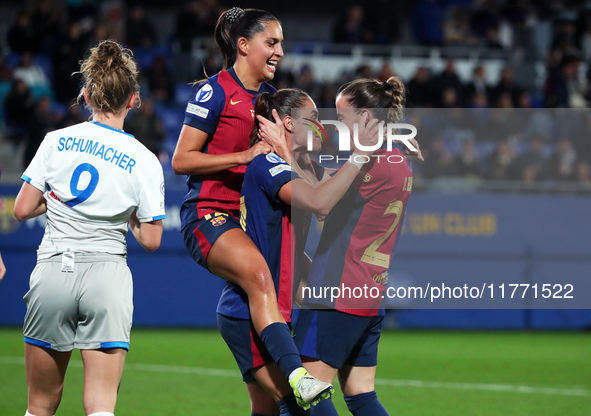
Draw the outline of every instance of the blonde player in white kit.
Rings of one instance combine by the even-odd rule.
[[[55,414],[62,396],[64,376],[73,348],[80,348],[84,366],[84,408],[87,415],[112,416],[116,405],[117,393],[129,344],[132,315],[132,277],[126,262],[126,234],[129,227],[140,244],[150,253],[160,246],[164,208],[164,185],[162,168],[157,158],[132,136],[122,130],[125,116],[138,100],[139,88],[137,67],[129,52],[113,41],[103,41],[80,66],[85,83],[80,94],[92,111],[92,121],[48,133],[22,178],[25,182],[16,199],[15,215],[21,222],[47,212],[47,223],[44,237],[38,250],[38,261],[30,279],[30,289],[24,298],[27,306],[24,328],[26,373],[29,392],[27,416],[50,416]]]

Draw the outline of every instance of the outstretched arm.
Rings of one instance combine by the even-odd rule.
[[[319,216],[326,216],[330,211],[343,196],[359,173],[360,167],[353,163],[348,162],[333,176],[325,179],[314,187],[310,183],[300,178],[291,181],[285,184],[280,190],[278,195],[281,201],[294,207],[310,211]],[[365,139],[376,137],[380,126],[377,119],[373,119],[367,123],[367,125],[360,126],[360,135]],[[356,149],[355,154],[370,156],[372,152],[362,152]]]
[[[299,178],[293,180],[285,184],[280,190],[278,194],[280,200],[285,203],[294,207],[308,211],[320,216],[326,216],[336,204],[344,195],[359,172],[359,169],[348,161],[339,171],[335,176],[328,180],[324,181],[316,187],[309,184],[306,180]]]
[[[183,125],[172,159],[172,167],[175,174],[195,175],[216,173],[222,171],[241,165],[248,164],[260,153],[269,153],[272,147],[263,142],[256,145],[245,151],[233,153],[214,155],[202,152],[209,135],[203,131],[187,125]]]

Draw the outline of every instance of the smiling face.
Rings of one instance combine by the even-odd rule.
[[[347,95],[340,94],[337,97],[335,105],[337,112],[338,120],[344,123],[350,131],[350,142],[353,149],[355,146],[353,139],[353,134],[355,129],[355,125],[364,125],[370,121],[374,116],[366,109],[359,110],[352,105]]]
[[[360,123],[365,114],[356,110],[350,102],[347,95],[338,95],[336,101],[336,108],[337,112],[338,120],[344,123],[352,134],[354,130],[354,125]]]
[[[297,118],[292,118],[291,134],[288,138],[288,143],[293,152],[307,152],[308,131],[312,131],[313,145],[312,152],[318,152],[321,148],[321,138],[315,130],[308,127],[311,125],[318,129],[314,122],[318,123],[318,111],[316,105],[310,98],[306,98],[302,107],[299,109]],[[290,130],[288,125],[287,128]]]
[[[281,44],[283,40],[283,35],[281,26],[278,21],[269,21],[265,23],[266,30],[259,32],[250,39],[240,38],[238,42],[239,50],[239,55],[245,59],[254,79],[252,80],[260,83],[274,78],[277,64],[283,56],[283,50]]]

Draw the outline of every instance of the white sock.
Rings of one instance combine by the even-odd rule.
[[[109,412],[97,412],[87,416],[114,416],[114,414]]]
[[[34,415],[30,413],[29,414],[28,408],[25,415],[26,416],[36,416]]]

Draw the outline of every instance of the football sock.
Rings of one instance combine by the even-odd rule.
[[[280,416],[309,416],[310,412],[302,409],[297,403],[295,396],[291,394],[282,398],[278,403],[280,411]]]
[[[114,414],[109,412],[97,412],[87,416],[114,416]]]
[[[292,337],[291,332],[287,324],[279,322],[276,322],[269,325],[262,330],[260,334],[260,338],[273,359],[277,364],[286,376],[289,376],[293,370],[303,367],[301,359]]]
[[[325,399],[320,401],[317,405],[310,407],[310,415],[315,416],[339,416],[335,408],[331,398]]]
[[[378,399],[375,391],[371,392],[369,392],[351,396],[344,396],[344,399],[350,412],[355,416],[390,416]]]
[[[34,415],[30,413],[29,414],[28,408],[25,415],[26,416],[36,416]]]
[[[264,416],[266,415],[262,415],[258,413],[251,413],[251,416]]]

